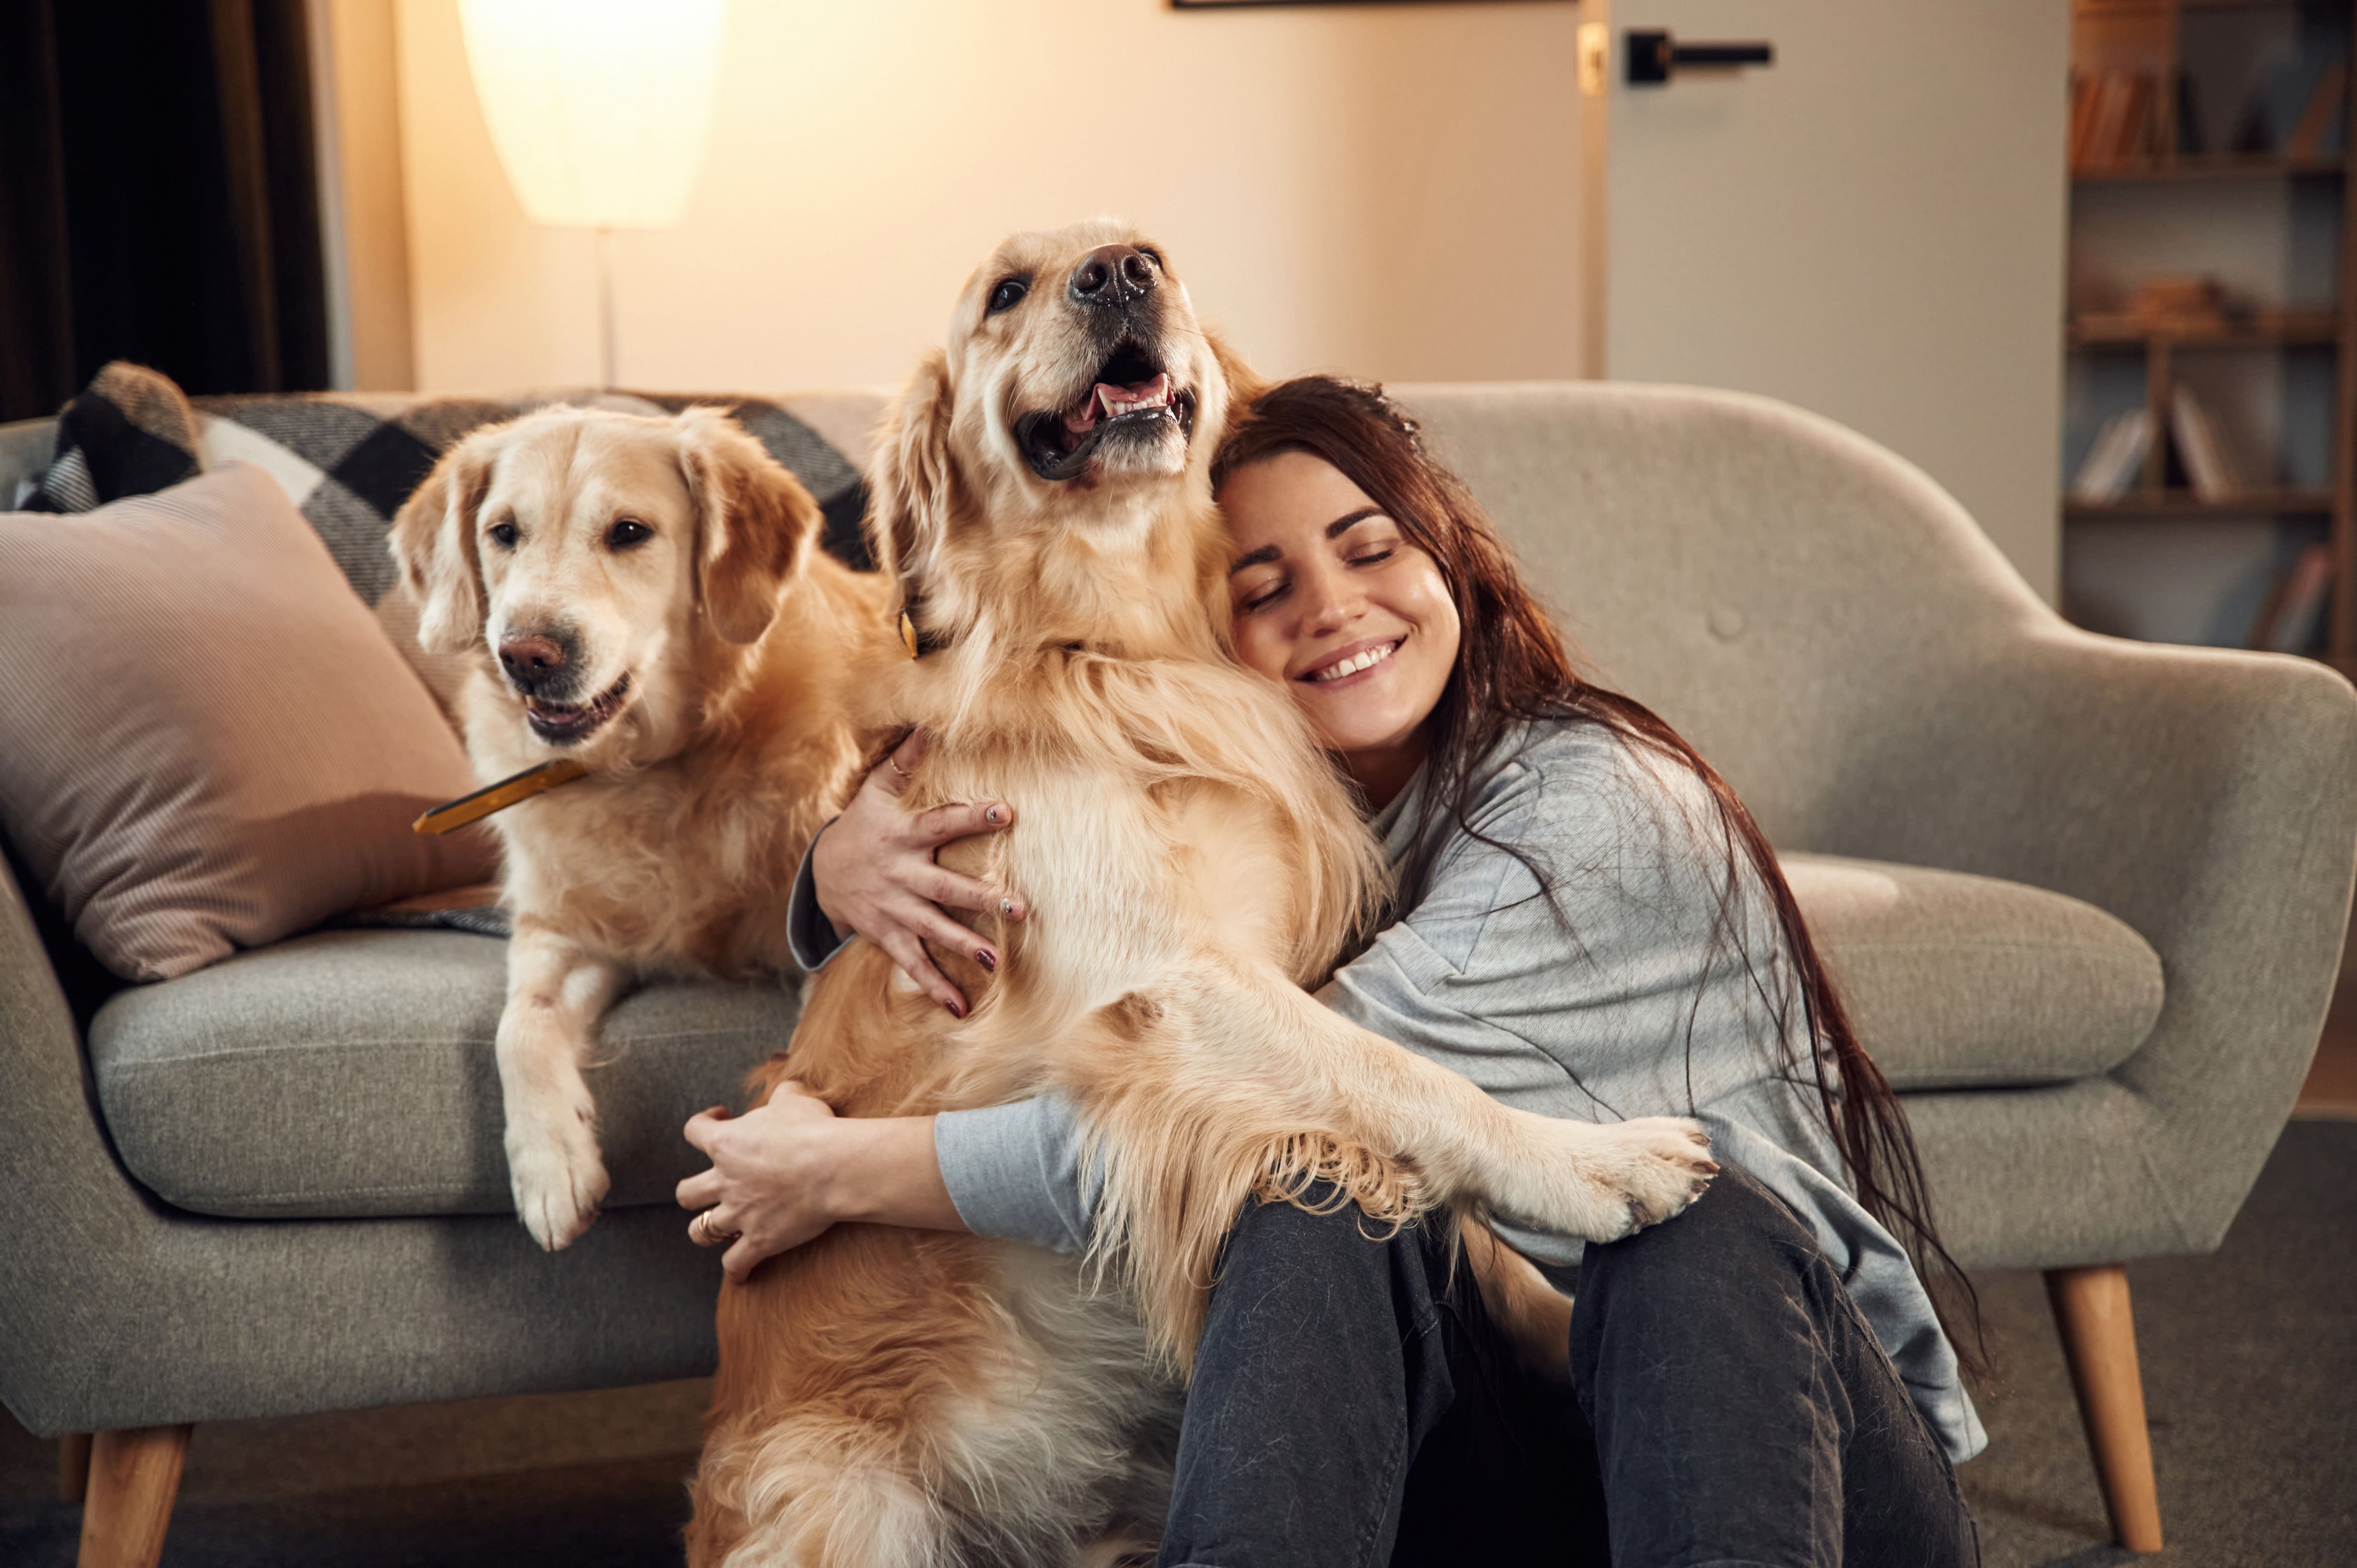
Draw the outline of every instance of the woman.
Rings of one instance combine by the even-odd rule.
[[[1271,1204],[1247,1209],[1230,1238],[1190,1386],[1162,1562],[1188,1564],[1430,1563],[1571,1558],[1620,1564],[1973,1563],[1978,1550],[1950,1466],[1985,1442],[1920,1267],[1939,1251],[1900,1110],[1851,1034],[1769,849],[1731,790],[1667,725],[1638,703],[1580,681],[1485,517],[1378,389],[1308,377],[1265,392],[1222,444],[1212,478],[1235,544],[1230,585],[1236,656],[1292,692],[1358,787],[1397,875],[1393,922],[1320,993],[1329,1006],[1531,1110],[1597,1119],[1687,1112],[1708,1125],[1723,1174],[1685,1216],[1606,1246],[1509,1231],[1534,1260],[1578,1268],[1566,1392],[1513,1367],[1434,1226],[1384,1237],[1349,1212]],[[963,1229],[1070,1250],[1087,1243],[1092,1191],[1069,1108],[1054,1098],[936,1117],[850,1122],[791,1091],[745,1117],[698,1116],[687,1134],[715,1163],[679,1191],[715,1232],[741,1232],[724,1261],[736,1274],[845,1219]],[[797,897],[797,940],[813,963],[856,931],[881,944],[945,1007],[964,1002],[925,956],[924,943],[963,942],[990,969],[998,954],[937,907],[999,908],[1001,893],[933,865],[938,844],[1011,820],[996,802],[903,814],[896,796],[921,746],[912,741],[815,843]]]

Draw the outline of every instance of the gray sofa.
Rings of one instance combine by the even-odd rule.
[[[1779,850],[1873,1051],[1905,1095],[1951,1247],[1968,1267],[2048,1270],[2115,1528],[2132,1546],[2158,1546],[2121,1261],[2217,1247],[2290,1111],[2332,989],[2357,863],[2357,694],[2325,667],[2286,658],[2125,643],[2074,631],[2036,600],[1954,502],[1911,466],[1826,421],[1759,399],[1674,388],[1555,384],[1401,388],[1499,521],[1600,676],[1661,710],[1730,777]],[[716,1263],[687,1243],[667,1189],[693,1163],[675,1129],[790,1033],[794,1004],[784,987],[653,986],[615,1011],[596,1084],[618,1186],[610,1210],[573,1250],[544,1256],[508,1215],[490,1044],[501,998],[502,944],[457,932],[319,931],[77,1012],[16,884],[0,881],[0,1400],[38,1434],[98,1433],[84,1562],[152,1562],[191,1422],[676,1378],[709,1369]],[[0,496],[48,454],[46,424],[0,428]]]

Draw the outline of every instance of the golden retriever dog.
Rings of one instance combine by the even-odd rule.
[[[1714,1171],[1694,1123],[1665,1118],[1598,1126],[1510,1111],[1463,1079],[1334,1015],[1308,994],[1368,925],[1383,884],[1378,853],[1338,772],[1286,692],[1227,658],[1224,534],[1208,489],[1207,467],[1243,372],[1200,326],[1163,251],[1120,225],[1102,222],[1007,239],[963,289],[945,349],[923,360],[871,462],[871,538],[914,624],[914,649],[860,686],[866,718],[930,732],[907,805],[998,798],[1016,809],[1012,831],[954,847],[951,861],[1020,895],[1030,918],[990,930],[1006,959],[994,976],[959,952],[936,955],[976,1004],[962,1022],[929,1002],[872,944],[854,943],[813,982],[789,1054],[755,1076],[759,1089],[791,1075],[850,1115],[911,1115],[1061,1088],[1085,1111],[1102,1189],[1096,1247],[1088,1260],[963,1235],[843,1225],[720,1292],[720,1359],[687,1544],[699,1567],[1097,1563],[1158,1537],[1178,1409],[1171,1377],[1188,1365],[1223,1235],[1248,1197],[1301,1197],[1319,1177],[1384,1221],[1447,1205],[1604,1240],[1683,1210]]]
[[[502,901],[512,915],[508,996],[496,1037],[512,1193],[521,1220],[545,1249],[564,1248],[589,1226],[608,1187],[582,1067],[604,1012],[633,980],[663,974],[757,979],[794,973],[785,938],[785,910],[801,854],[856,775],[863,746],[846,721],[842,682],[889,636],[884,580],[850,572],[817,548],[820,511],[803,487],[718,409],[694,408],[669,419],[557,407],[472,434],[448,452],[393,521],[391,543],[421,608],[419,639],[427,650],[475,656],[459,703],[466,741],[479,776],[490,780],[561,757],[578,759],[589,774],[491,817],[505,852]]]

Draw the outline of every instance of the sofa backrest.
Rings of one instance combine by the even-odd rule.
[[[1970,699],[1975,663],[2031,634],[2071,635],[1951,497],[1918,468],[1846,428],[1784,404],[1744,394],[1681,387],[1584,383],[1399,386],[1391,389],[1422,418],[1428,437],[1491,512],[1594,675],[1658,710],[1728,778],[1781,848],[1839,847],[1860,804],[1848,792],[1887,770],[1864,765],[1867,747],[1907,748],[1932,705]]]

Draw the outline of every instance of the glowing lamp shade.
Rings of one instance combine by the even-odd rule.
[[[680,219],[708,140],[726,0],[459,0],[465,43],[480,102],[501,161],[528,216],[543,224],[593,228],[662,228]]]

